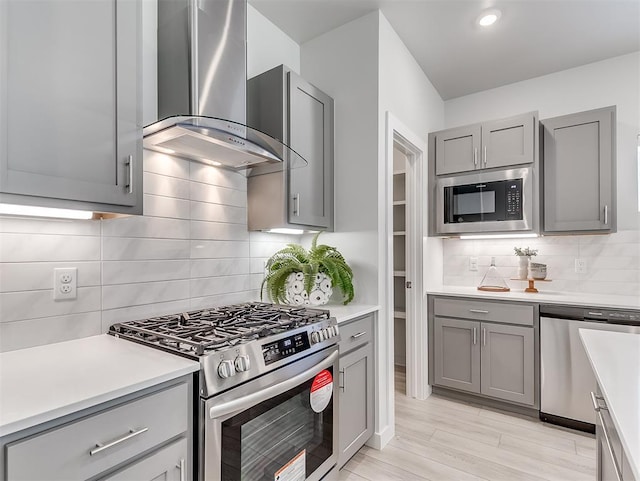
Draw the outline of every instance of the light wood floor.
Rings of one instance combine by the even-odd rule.
[[[437,481],[493,480],[516,481],[522,480],[595,481],[596,450],[594,436],[555,427],[527,417],[509,414],[432,395],[425,401],[406,398],[404,371],[396,368],[396,425],[394,438],[381,452],[364,446],[340,471],[340,481],[428,480]]]

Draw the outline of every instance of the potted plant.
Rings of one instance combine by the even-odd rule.
[[[332,287],[337,287],[343,293],[345,306],[354,299],[353,272],[340,252],[334,247],[322,244],[317,244],[319,233],[313,237],[311,247],[308,251],[298,244],[291,244],[272,255],[267,262],[266,267],[267,273],[262,283],[261,290],[261,300],[265,290],[268,297],[275,303],[320,305],[328,302],[332,292]]]
[[[537,249],[531,249],[528,247],[524,248],[514,247],[515,254],[519,257],[518,278],[521,279],[527,279],[528,275],[528,264],[532,256],[536,256],[538,251]]]

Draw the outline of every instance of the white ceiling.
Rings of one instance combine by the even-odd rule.
[[[250,4],[299,44],[311,39],[379,8],[416,59],[441,96],[445,100],[620,55],[640,50],[640,0],[249,0]],[[475,22],[481,11],[487,8],[500,8],[503,17],[492,27],[480,28]]]

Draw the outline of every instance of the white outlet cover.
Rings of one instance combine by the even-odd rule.
[[[53,296],[54,300],[68,300],[77,298],[77,270],[76,266],[71,268],[54,268],[53,291]]]

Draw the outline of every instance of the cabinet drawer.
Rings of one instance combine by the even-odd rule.
[[[498,322],[523,325],[533,325],[534,321],[534,307],[531,305],[525,305],[509,303],[493,302],[460,299],[434,298],[434,312],[436,316],[440,316]]]
[[[184,383],[165,390],[115,407],[38,435],[9,444],[6,451],[7,479],[16,480],[28,480],[41,479],[54,480],[88,479],[116,465],[188,430],[189,393],[188,384]]]
[[[373,315],[367,315],[367,316],[344,324],[340,324],[339,327],[341,339],[339,346],[340,353],[344,353],[372,341],[373,337],[373,327],[374,329]]]

